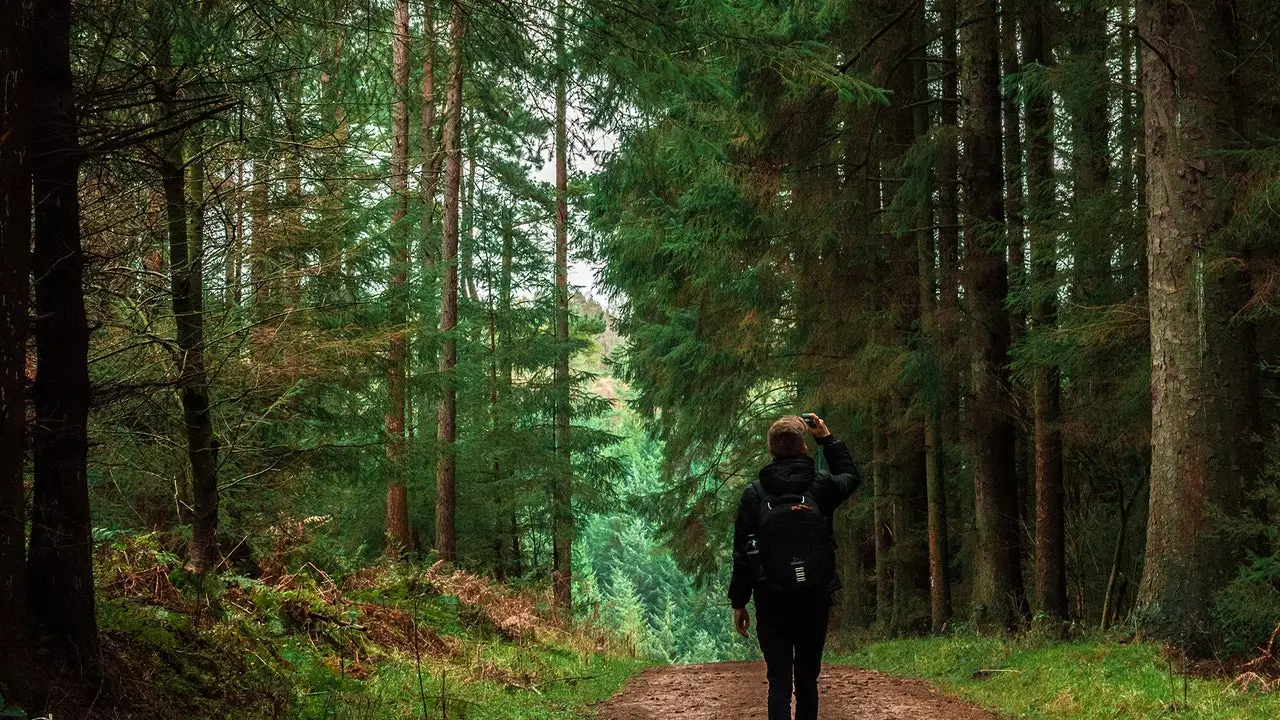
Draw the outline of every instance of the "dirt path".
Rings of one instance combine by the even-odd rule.
[[[764,663],[723,663],[719,664],[665,667],[648,670],[629,682],[622,694],[603,704],[599,710],[599,720],[752,720],[765,717],[766,684]],[[851,667],[825,666],[819,684],[821,701],[820,716],[824,720],[996,720],[995,716],[962,702],[941,695],[921,681],[889,677],[870,671]]]

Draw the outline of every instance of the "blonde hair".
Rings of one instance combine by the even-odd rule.
[[[805,425],[799,417],[793,416],[786,416],[774,422],[769,429],[768,436],[769,449],[772,456],[779,459],[805,455],[807,450],[805,439]]]

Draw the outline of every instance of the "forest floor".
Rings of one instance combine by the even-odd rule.
[[[345,567],[332,557],[327,570],[286,553],[269,558],[252,578],[230,572],[200,580],[182,571],[180,559],[158,534],[113,533],[101,538],[96,550],[97,605],[102,653],[97,678],[88,684],[34,672],[27,707],[10,706],[0,695],[0,718],[85,718],[89,720],[154,720],[158,718],[330,720],[581,720],[594,704],[613,696],[634,673],[652,662],[635,657],[631,645],[595,627],[570,625],[550,610],[550,589],[540,586],[513,587],[438,564],[428,568],[407,563],[383,563],[369,568]]]
[[[764,663],[740,662],[653,668],[643,672],[628,683],[623,693],[602,705],[598,715],[599,720],[656,720],[670,718],[685,720],[716,720],[762,716],[766,704],[767,686]],[[997,717],[971,705],[942,695],[923,681],[893,677],[856,667],[826,665],[820,679],[821,716],[830,720],[992,720]]]

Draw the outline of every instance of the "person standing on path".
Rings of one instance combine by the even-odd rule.
[[[818,709],[818,681],[833,593],[840,586],[836,577],[832,518],[836,509],[848,499],[862,482],[847,446],[831,434],[822,419],[813,414],[780,418],[769,429],[768,442],[773,461],[759,472],[759,478],[744,490],[735,522],[732,578],[728,589],[737,633],[749,638],[750,618],[745,605],[755,596],[758,640],[767,665],[769,720],[790,720],[793,687],[796,703],[795,720],[816,720]],[[819,445],[830,471],[819,471],[807,453],[806,428]]]

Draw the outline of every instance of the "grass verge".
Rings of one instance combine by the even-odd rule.
[[[98,678],[83,698],[67,692],[39,703],[40,712],[5,706],[0,696],[0,717],[77,717],[95,720],[153,720],[157,718],[335,720],[576,720],[592,716],[592,706],[616,693],[634,673],[650,664],[601,629],[565,623],[548,610],[550,594],[543,588],[516,589],[441,565],[426,568],[392,563],[333,575],[309,563],[253,578],[229,574],[201,579],[185,575],[176,556],[163,550],[154,535],[121,536],[98,546],[98,615],[103,653]]]
[[[1261,694],[1230,687],[1230,680],[1187,677],[1173,673],[1157,647],[1093,640],[1054,644],[1027,639],[957,636],[883,642],[834,658],[835,662],[853,664],[893,675],[926,678],[945,693],[968,700],[1007,717],[1064,720],[1116,718],[1181,718],[1187,720],[1272,720],[1280,716],[1280,694]]]

